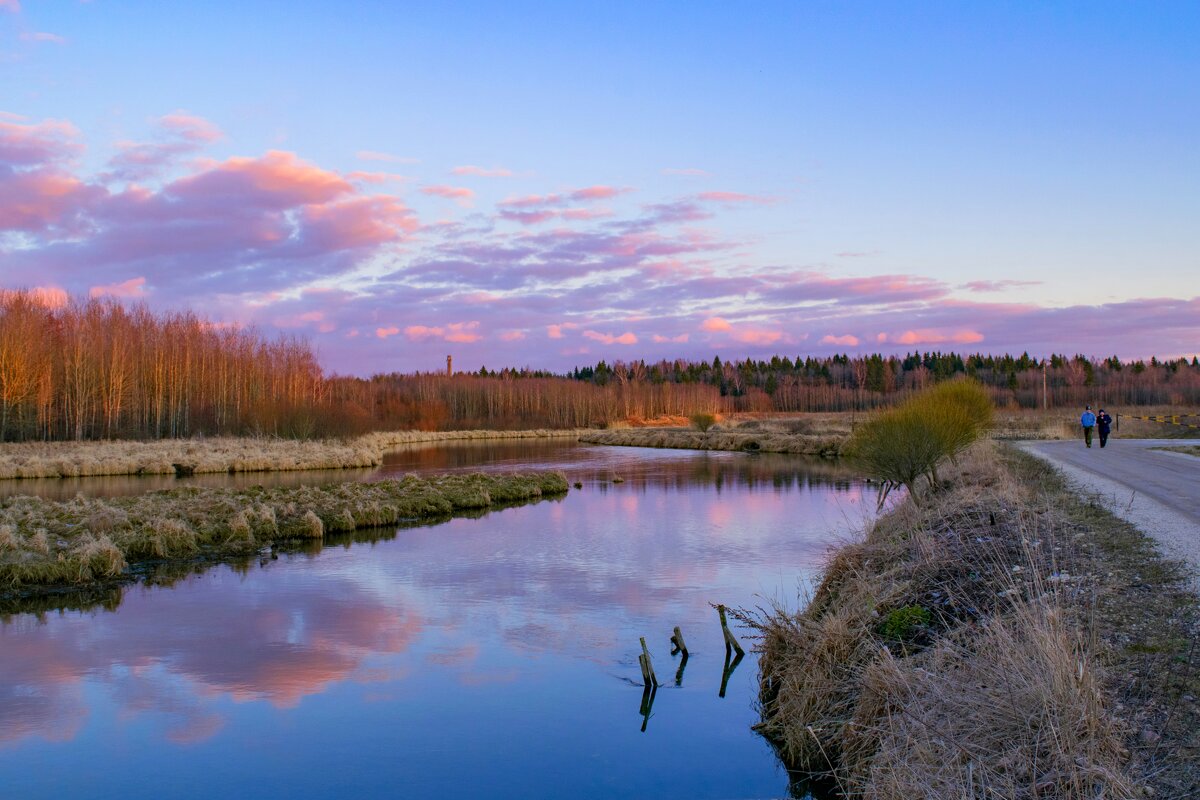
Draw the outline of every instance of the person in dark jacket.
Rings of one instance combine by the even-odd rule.
[[[1091,410],[1088,404],[1080,419],[1081,425],[1083,429],[1084,439],[1087,447],[1091,449],[1093,432],[1096,422],[1096,416]]]
[[[1112,422],[1112,418],[1104,409],[1100,409],[1097,418],[1097,429],[1099,436],[1100,447],[1104,448],[1111,431]]]

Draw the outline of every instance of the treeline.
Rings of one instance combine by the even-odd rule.
[[[0,440],[188,437],[192,435],[262,432],[293,436],[310,435],[316,431],[313,410],[325,404],[326,382],[310,346],[292,337],[269,339],[252,329],[221,327],[190,313],[153,314],[143,306],[126,307],[109,299],[75,300],[56,306],[26,292],[1,292],[0,297]]]
[[[105,299],[73,300],[57,306],[30,292],[0,292],[0,440],[36,440],[185,437],[200,434],[262,434],[298,438],[353,435],[376,430],[414,429],[423,430],[595,427],[619,420],[699,413],[842,411],[888,407],[927,387],[961,374],[976,378],[998,407],[1041,407],[1043,376],[1051,408],[1097,403],[1116,406],[1200,404],[1200,363],[1197,359],[1147,362],[1059,355],[1040,361],[1029,356],[963,355],[937,352],[892,356],[775,357],[767,360],[601,362],[562,374],[526,369],[455,373],[388,374],[365,378],[324,375],[308,342],[292,337],[269,338],[252,329],[219,326],[191,313],[157,313]]]
[[[600,363],[570,372],[571,379],[601,386],[662,383],[707,385],[717,390],[720,411],[838,411],[886,406],[928,386],[961,375],[972,377],[984,386],[997,406],[1028,408],[1074,406],[1097,401],[1114,405],[1175,405],[1200,403],[1200,359],[1120,361],[1116,356],[1095,361],[1083,355],[1056,354],[1040,361],[1025,353],[1019,356],[929,352],[895,356],[873,354],[857,357],[838,355],[823,358],[775,356],[769,360],[683,361]]]

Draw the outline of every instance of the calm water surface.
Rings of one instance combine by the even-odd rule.
[[[589,447],[561,441],[416,448],[392,454],[383,468],[357,477],[416,471],[558,468],[585,485],[566,497],[425,527],[375,533],[375,541],[337,544],[245,568],[218,566],[168,586],[127,588],[114,610],[14,614],[0,620],[0,798],[258,797],[753,798],[788,796],[788,778],[768,746],[752,733],[756,664],[751,653],[734,671],[719,697],[726,662],[714,603],[748,607],[778,597],[792,604],[832,540],[860,523],[874,503],[871,491],[825,464],[796,457]],[[647,637],[662,682],[647,718],[637,661],[639,635]],[[678,686],[667,637],[680,625],[692,652]],[[292,478],[259,476],[263,484]]]

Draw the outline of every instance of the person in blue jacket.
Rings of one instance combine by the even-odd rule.
[[[1090,405],[1086,405],[1080,420],[1083,428],[1084,439],[1087,447],[1091,449],[1093,432],[1096,423],[1096,415],[1091,411]]]
[[[1099,436],[1099,443],[1101,448],[1105,447],[1111,431],[1112,422],[1112,418],[1105,410],[1100,408],[1097,417],[1097,429]]]

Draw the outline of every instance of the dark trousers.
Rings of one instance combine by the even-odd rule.
[[[1089,449],[1092,446],[1093,426],[1084,426],[1083,429],[1084,437],[1086,445]]]
[[[1110,430],[1100,426],[1098,433],[1099,431],[1099,439],[1100,447],[1105,447],[1107,440],[1110,434]]]

